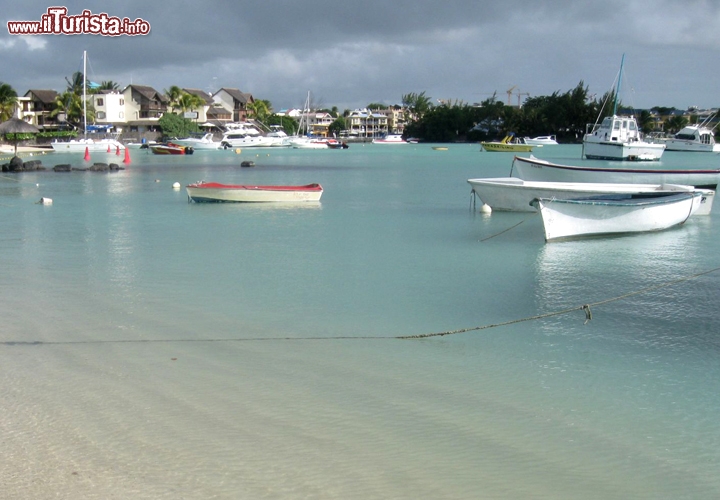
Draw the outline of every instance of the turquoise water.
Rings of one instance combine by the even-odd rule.
[[[468,178],[508,175],[512,155],[480,152],[478,145],[450,145],[446,152],[420,144],[403,146],[353,145],[347,150],[278,150],[198,152],[189,157],[162,157],[134,150],[127,171],[108,174],[86,172],[3,174],[0,178],[0,315],[0,388],[1,498],[187,498],[449,499],[712,498],[720,496],[720,396],[720,321],[716,318],[720,271],[591,307],[591,322],[579,308],[720,267],[717,213],[665,232],[544,244],[540,218],[531,214],[483,213],[472,209]],[[325,189],[321,204],[291,207],[188,203],[185,191],[171,188],[200,180],[252,184],[322,184]],[[665,153],[661,166],[720,168],[718,155]],[[602,164],[581,161],[579,145],[537,149],[537,157],[568,164]],[[510,324],[418,341],[392,337],[458,330],[504,323]],[[81,154],[41,156],[44,165],[83,163]],[[570,309],[574,311],[521,322],[514,321]],[[51,207],[35,204],[43,196],[54,199]],[[240,161],[251,159],[256,168],[239,168]],[[102,153],[92,161],[121,160]]]

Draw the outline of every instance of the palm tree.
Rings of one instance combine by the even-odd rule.
[[[98,90],[112,90],[114,91],[119,90],[119,84],[110,80],[106,81],[102,81],[100,85],[97,89]]]
[[[181,95],[177,98],[175,102],[174,107],[181,110],[184,113],[188,111],[200,108],[205,105],[205,100],[200,96],[183,91],[182,91]]]
[[[426,96],[424,91],[419,94],[413,93],[407,94],[402,96],[402,103],[405,108],[409,110],[410,114],[417,120],[421,119],[425,113],[431,109],[432,105],[431,98]]]
[[[67,91],[73,93],[77,95],[83,95],[84,79],[83,72],[74,72],[71,78],[65,77],[67,84]]]
[[[164,90],[164,92],[167,96],[169,100],[169,105],[171,109],[179,108],[180,106],[178,104],[180,99],[185,92],[179,87],[174,85],[169,88]]]
[[[0,82],[0,123],[9,120],[14,114],[18,102],[17,97],[18,97],[16,92],[9,84]]]
[[[65,113],[67,123],[76,128],[81,128],[83,121],[83,105],[82,96],[78,95],[68,89],[66,92],[57,96],[54,103],[55,109],[51,112],[51,116],[56,116],[61,113]],[[95,111],[91,101],[87,102],[87,122],[93,122],[95,118]]]
[[[247,108],[249,112],[249,116],[261,122],[265,122],[270,115],[272,107],[271,103],[267,100],[256,100],[247,104]]]

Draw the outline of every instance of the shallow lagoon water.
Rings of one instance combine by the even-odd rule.
[[[482,213],[472,207],[468,178],[508,175],[513,155],[481,152],[476,144],[449,145],[447,152],[420,145],[355,145],[340,151],[277,150],[197,152],[193,156],[168,158],[134,151],[126,171],[108,174],[87,172],[3,174],[0,178],[0,312],[0,392],[3,459],[0,465],[1,498],[345,498],[489,498],[711,498],[720,495],[719,357],[717,306],[720,270],[635,295],[627,295],[720,267],[717,213],[660,233],[544,244],[540,218],[531,214]],[[185,191],[171,188],[200,180],[252,184],[321,183],[326,190],[320,204],[291,207],[188,203]],[[718,155],[664,153],[662,167],[720,168]],[[568,164],[600,164],[580,160],[579,145],[536,149],[537,157]],[[502,324],[506,325],[419,340],[402,340],[395,337]],[[591,322],[581,310],[525,321],[520,320],[627,296],[592,308]],[[83,164],[82,155],[47,155],[42,162]],[[54,199],[51,207],[34,204],[42,195]],[[240,168],[241,160],[254,160],[256,168]],[[103,153],[92,161],[121,160]]]

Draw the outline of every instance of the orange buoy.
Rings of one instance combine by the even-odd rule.
[[[129,148],[126,147],[125,150],[125,156],[123,162],[123,163],[128,164],[132,163],[131,162],[129,151]]]
[[[90,155],[88,147],[86,145],[84,159],[86,161],[90,161]]]

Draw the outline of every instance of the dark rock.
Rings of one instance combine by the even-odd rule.
[[[16,172],[23,171],[23,161],[20,157],[14,156],[10,161],[8,167],[8,171],[12,172]]]
[[[99,163],[95,163],[87,170],[94,171],[108,171],[109,167],[107,163],[101,163],[97,162]]]
[[[26,171],[32,171],[41,169],[42,165],[41,161],[39,160],[29,160],[24,162],[23,163],[23,170]]]
[[[73,169],[72,168],[70,164],[59,164],[52,168],[56,172],[69,172]]]

